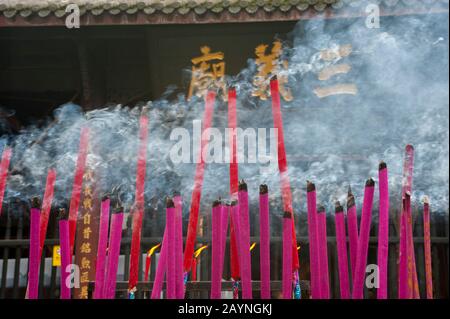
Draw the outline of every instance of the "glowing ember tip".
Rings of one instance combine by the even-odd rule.
[[[310,192],[315,191],[315,184],[309,181],[307,181],[307,192]]]
[[[214,201],[212,207],[216,207],[220,205],[221,205],[221,201],[222,200],[218,199]]]
[[[268,186],[265,184],[261,184],[259,190],[260,194],[267,194],[268,192]]]
[[[174,200],[173,202],[172,198],[168,197],[166,199],[166,207],[169,208],[173,208],[175,207]]]
[[[240,181],[239,182],[239,191],[247,191],[247,185],[243,179]]]
[[[383,161],[381,161],[379,165],[379,171],[380,171],[387,168],[387,164]]]
[[[202,251],[206,249],[207,249],[208,246],[207,245],[203,245],[194,252],[194,257],[197,258],[198,258]]]
[[[365,186],[368,187],[373,187],[375,185],[375,181],[371,178],[369,178],[366,182]]]
[[[339,201],[336,201],[335,206],[335,212],[338,213],[343,212],[343,208]]]
[[[148,252],[148,256],[152,256],[157,249],[161,246],[161,243],[158,243],[158,244],[150,248]]]
[[[253,242],[252,245],[251,245],[249,250],[252,251],[255,247],[256,246],[256,242]]]
[[[41,204],[40,206],[40,201],[39,197],[36,196],[32,198],[31,201],[31,207],[34,208],[40,208]]]

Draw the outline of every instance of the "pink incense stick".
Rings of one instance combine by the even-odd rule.
[[[222,279],[223,273],[224,262],[225,254],[227,237],[228,227],[228,217],[229,211],[228,206],[221,202],[220,209],[221,219],[220,223],[221,227],[220,230],[221,234],[220,243],[221,248],[220,255],[220,271],[221,277]]]
[[[181,194],[175,193],[173,199],[174,201],[176,214],[175,219],[175,250],[176,272],[176,299],[184,299],[184,291],[183,268],[183,241],[182,218],[182,199]]]
[[[39,236],[40,214],[41,214],[40,207],[40,200],[36,197],[32,199],[32,204],[30,214],[30,237],[29,260],[28,285],[28,299],[38,299],[39,275],[39,263],[40,265],[39,255],[40,245]]]
[[[216,200],[213,204],[212,211],[212,251],[211,274],[211,288],[210,299],[221,299],[221,275],[220,271],[221,269],[220,265],[221,243],[221,224],[220,226],[221,218],[221,210],[220,201]]]
[[[209,91],[205,99],[205,110],[203,118],[202,136],[201,141],[200,150],[196,167],[194,182],[194,188],[192,194],[188,228],[184,254],[184,271],[189,272],[191,268],[194,249],[197,233],[197,227],[203,181],[205,164],[202,154],[208,142],[206,137],[203,133],[206,129],[210,128],[212,122],[215,97],[215,92]]]
[[[71,263],[71,257],[69,233],[69,223],[68,223],[66,210],[62,208],[59,215],[60,218],[59,223],[59,231],[60,247],[61,265],[60,270],[61,270],[60,293],[60,299],[71,299],[71,291],[70,287],[67,282],[70,274],[70,269],[67,269]]]
[[[135,207],[132,218],[132,238],[130,258],[130,270],[128,286],[129,296],[131,299],[134,294],[138,280],[139,268],[139,260],[141,253],[140,246],[141,248],[141,236],[144,211],[144,193],[145,187],[146,165],[148,138],[148,134],[149,120],[147,114],[148,108],[144,107],[141,112],[139,123],[139,141],[137,161],[136,176]]]
[[[168,198],[166,201],[166,216],[167,238],[167,288],[167,299],[176,299],[176,273],[175,247],[176,249],[175,242],[175,205],[172,199]]]
[[[241,261],[242,298],[243,299],[252,299],[251,265],[250,242],[249,207],[247,185],[242,179],[239,184],[238,199],[239,197],[239,213],[240,221],[239,219],[240,231]]]
[[[429,202],[428,197],[425,197],[423,201],[424,202],[423,211],[424,236],[424,244],[425,262],[426,284],[426,293],[427,299],[433,299],[433,292],[432,269],[431,246],[430,223],[430,215]]]
[[[40,223],[40,252],[39,257],[41,256],[46,236],[47,229],[49,218],[53,197],[54,191],[54,185],[56,177],[56,172],[53,168],[48,171],[45,189],[42,207]]]
[[[357,213],[354,195],[353,195],[349,186],[347,201],[347,221],[349,244],[350,260],[350,264],[352,279],[353,282],[354,278],[356,266],[356,261],[358,245],[358,224]]]
[[[321,273],[319,283],[320,290],[320,294],[322,299],[330,299],[329,271],[327,242],[326,215],[325,208],[319,205],[317,212],[317,223],[318,235],[319,249],[318,247],[319,255],[319,268]]]
[[[364,282],[367,259],[369,244],[369,240],[371,223],[372,209],[374,193],[374,187],[375,183],[373,179],[369,178],[366,182],[364,192],[363,207],[362,209],[360,230],[358,246],[356,263],[355,276],[353,282],[352,299],[363,299],[364,295]]]
[[[377,291],[377,299],[387,299],[388,293],[388,283],[387,279],[388,265],[389,233],[389,201],[388,178],[388,171],[386,163],[381,162],[379,166],[379,221],[378,244],[378,256],[379,278],[379,287]]]
[[[308,223],[309,245],[310,259],[311,289],[311,295],[312,299],[320,299],[321,297],[319,285],[321,273],[320,271],[319,254],[319,244],[318,237],[317,218],[316,195],[316,189],[314,184],[308,181],[307,184],[307,209],[308,213],[307,217]]]
[[[116,286],[117,274],[119,260],[121,239],[122,239],[122,228],[124,216],[122,207],[116,207],[111,217],[110,238],[109,236],[108,252],[107,265],[105,287],[103,295],[105,299],[114,299]]]
[[[0,217],[2,213],[2,209],[4,194],[6,186],[6,182],[8,174],[8,170],[12,153],[12,151],[10,147],[5,147],[3,151],[1,160],[0,165]]]
[[[292,247],[292,218],[290,212],[285,212],[283,218],[283,231],[282,235],[283,239],[282,250],[283,257],[282,266],[282,299],[292,299],[292,282],[293,278]]]
[[[407,250],[406,246],[407,244],[405,239],[407,235],[406,232],[405,222],[406,216],[405,210],[406,204],[405,205],[406,200],[404,198],[402,202],[403,202],[400,219],[400,237],[399,250],[398,285],[398,299],[407,299],[411,297],[408,294],[408,281],[407,260]]]
[[[338,265],[339,277],[340,291],[341,299],[351,299],[350,290],[349,279],[348,260],[346,238],[345,221],[345,217],[343,212],[343,208],[338,201],[335,207],[335,216],[336,238],[337,243]]]
[[[101,204],[100,220],[98,240],[98,244],[96,264],[95,281],[95,287],[93,295],[94,299],[103,299],[103,292],[105,276],[106,252],[107,247],[110,209],[110,199],[107,195],[103,197]]]
[[[241,240],[240,222],[239,213],[240,208],[239,204],[237,200],[233,199],[231,202],[230,215],[232,223],[233,221],[234,231],[236,236],[237,242],[237,248],[237,255],[240,267],[239,268],[239,277],[242,278],[242,263],[241,258],[242,254],[241,249],[242,249]]]
[[[151,295],[151,299],[161,299],[161,293],[164,281],[164,277],[166,272],[167,265],[168,245],[167,240],[168,242],[167,229],[167,224],[163,236],[162,246],[161,246],[159,258],[156,270],[155,277]]]
[[[271,299],[270,280],[270,233],[269,210],[269,206],[268,189],[267,185],[263,184],[264,185],[260,185],[259,207],[260,213],[260,261],[261,283],[261,299]]]

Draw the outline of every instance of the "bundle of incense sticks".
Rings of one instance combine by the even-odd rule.
[[[350,260],[350,264],[352,279],[352,283],[354,280],[356,265],[356,261],[358,246],[358,224],[356,206],[355,199],[349,186],[347,200],[347,221],[349,244]]]
[[[335,207],[335,216],[336,238],[337,243],[338,265],[340,292],[341,299],[350,299],[351,295],[350,294],[349,278],[347,249],[346,240],[345,217],[343,212],[343,208],[340,203],[341,202],[336,202]]]
[[[282,247],[283,256],[282,267],[282,295],[283,299],[292,299],[292,237],[292,214],[288,212],[285,212],[283,218],[283,227],[282,236],[283,240]]]
[[[39,237],[40,212],[40,202],[39,198],[35,197],[31,201],[30,222],[30,237],[29,260],[28,283],[28,299],[38,299],[39,275],[39,266],[40,262],[39,257],[40,244]]]
[[[388,172],[386,163],[381,162],[379,166],[379,221],[378,244],[378,256],[379,278],[379,287],[377,291],[377,299],[387,299],[388,289],[387,275],[389,240],[389,202],[388,179]]]
[[[176,299],[176,273],[175,250],[176,246],[175,245],[175,204],[171,198],[166,198],[166,219],[167,241],[166,240],[167,248],[167,277],[167,299]]]
[[[135,206],[133,213],[132,228],[132,238],[130,258],[130,272],[128,286],[129,298],[134,298],[134,293],[136,289],[136,285],[138,280],[139,265],[140,247],[142,226],[144,211],[144,191],[145,187],[146,165],[148,138],[148,132],[149,120],[147,114],[147,106],[142,109],[139,121],[139,143],[137,164],[136,177],[136,183]]]
[[[319,245],[318,249],[319,253],[319,268],[321,273],[320,278],[319,284],[320,290],[320,294],[322,299],[329,299],[330,297],[329,275],[328,254],[327,243],[326,214],[324,206],[319,206],[317,210],[317,219],[318,241]]]
[[[176,281],[176,299],[184,299],[184,290],[183,267],[183,241],[182,218],[182,196],[178,193],[174,193],[173,202],[174,200],[176,214],[175,217],[175,247]]]
[[[12,151],[10,147],[5,147],[3,151],[1,160],[0,165],[0,217],[2,213],[2,209],[4,194],[6,186],[6,181],[7,179],[9,166],[12,153]]]
[[[312,299],[320,299],[321,297],[319,285],[321,276],[319,258],[319,242],[318,238],[317,217],[316,196],[316,192],[315,185],[308,181],[307,184],[307,214],[309,242],[310,261],[311,287],[311,295]]]
[[[122,229],[124,217],[123,208],[119,205],[117,205],[112,214],[111,219],[110,234],[108,246],[108,255],[107,260],[106,279],[104,284],[104,288],[103,297],[106,299],[114,299],[116,286],[117,274],[120,251],[120,247],[122,236]]]
[[[230,194],[232,199],[237,198],[238,188],[238,172],[237,149],[237,142],[236,129],[237,125],[236,104],[236,90],[231,87],[228,92],[228,127],[232,130],[232,134],[229,136],[230,160]],[[231,275],[233,282],[233,298],[238,299],[239,282],[240,276],[239,261],[237,249],[237,242],[234,224],[231,214],[230,217],[230,257]]]
[[[93,295],[94,299],[103,299],[103,292],[105,276],[106,252],[107,248],[108,234],[110,214],[110,199],[108,195],[102,197],[101,205],[100,220],[97,253],[95,279],[95,287]]]
[[[426,293],[427,299],[433,299],[433,292],[432,269],[431,246],[430,223],[430,216],[429,199],[425,196],[423,200],[423,213],[424,235],[424,244],[425,262],[426,284]]]
[[[215,99],[215,92],[209,91],[206,96],[205,101],[205,108],[203,120],[202,135],[200,149],[198,155],[198,159],[195,172],[194,186],[191,199],[191,203],[187,236],[184,253],[184,270],[187,274],[191,268],[197,232],[197,227],[201,196],[203,182],[205,163],[202,155],[207,143],[207,138],[203,132],[211,126]]]
[[[161,243],[158,243],[158,244],[150,248],[148,252],[147,252],[145,269],[144,280],[146,282],[149,280],[151,271],[151,258],[156,250],[161,246]]]
[[[60,271],[61,269],[60,284],[60,299],[71,299],[71,291],[70,287],[67,282],[70,274],[71,254],[70,247],[68,215],[65,209],[61,208],[59,211],[59,232],[60,248],[61,264]]]
[[[216,200],[213,204],[212,209],[212,251],[211,274],[211,286],[210,299],[220,299],[221,295],[221,279],[222,275],[220,271],[221,269],[220,265],[221,253],[221,210],[220,201]]]
[[[270,233],[269,210],[269,204],[268,189],[267,185],[263,184],[264,185],[260,185],[259,205],[260,215],[260,265],[261,287],[261,299],[271,299],[270,282]]]
[[[368,251],[371,222],[371,220],[375,181],[370,177],[366,182],[364,192],[363,205],[361,217],[360,230],[357,253],[355,272],[353,283],[352,298],[355,299],[363,299],[364,293],[364,282]]]
[[[249,213],[249,209],[248,194],[247,185],[243,179],[239,184],[238,198],[239,200],[239,226],[240,238],[239,243],[241,255],[240,262],[241,269],[242,291],[242,299],[252,299],[251,265],[250,246],[250,236]]]
[[[81,130],[79,147],[77,160],[76,165],[71,197],[69,211],[69,220],[70,242],[71,251],[73,252],[75,240],[76,228],[82,186],[85,165],[88,152],[89,131],[89,127],[83,127]]]
[[[281,112],[281,103],[280,99],[278,81],[275,75],[270,82],[270,86],[272,101],[272,111],[274,124],[274,128],[278,130],[278,165],[280,176],[281,188],[282,192],[283,210],[284,212],[288,212],[292,214],[291,220],[292,224],[292,246],[291,248],[293,256],[292,258],[293,262],[293,274],[296,279],[294,291],[295,291],[295,298],[300,299],[300,288],[298,272],[299,266],[299,259],[296,247],[297,245],[295,225],[293,213],[291,188],[288,174],[287,161],[285,149],[282,117]]]

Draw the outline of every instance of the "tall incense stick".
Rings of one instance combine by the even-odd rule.
[[[351,295],[350,294],[349,275],[348,262],[347,247],[346,240],[345,217],[343,212],[343,208],[339,202],[336,202],[335,211],[336,243],[337,241],[338,267],[339,277],[340,293],[341,299],[350,299]]]
[[[363,299],[364,295],[364,282],[367,260],[369,239],[370,233],[372,210],[375,183],[373,179],[369,178],[366,182],[364,192],[363,207],[362,209],[360,230],[358,246],[356,263],[355,276],[353,282],[352,299]]]
[[[71,263],[71,255],[69,237],[69,224],[67,218],[68,217],[65,209],[61,208],[59,212],[59,232],[60,248],[61,264],[60,271],[61,269],[60,294],[60,299],[71,299],[71,290],[68,284],[67,279],[69,278],[70,270],[68,268]]]
[[[97,257],[96,261],[95,284],[94,294],[93,295],[94,299],[103,299],[103,292],[105,276],[106,252],[107,247],[110,209],[110,199],[108,195],[105,195],[102,199],[101,205],[100,220],[98,240]]]
[[[104,298],[109,299],[114,299],[116,286],[118,265],[119,263],[120,247],[122,236],[122,228],[124,216],[123,207],[118,206],[115,209],[111,217],[111,228],[108,246],[108,252],[107,265],[105,285],[104,292]]]
[[[167,266],[168,245],[167,240],[168,242],[167,229],[167,224],[166,226],[163,237],[162,245],[156,270],[155,278],[151,295],[151,299],[158,299],[161,297],[161,293]]]
[[[146,165],[148,138],[148,132],[149,120],[147,114],[147,109],[145,106],[142,110],[139,121],[139,145],[137,162],[136,179],[135,207],[133,212],[132,227],[132,238],[130,258],[130,270],[128,286],[129,298],[134,298],[134,294],[136,289],[136,285],[138,280],[139,268],[140,247],[141,239],[142,225],[144,213],[144,191],[145,187]]]
[[[234,232],[237,240],[236,243],[237,260],[239,261],[239,265],[241,266],[242,261],[240,257],[242,256],[241,249],[242,247],[240,239],[241,239],[240,230],[239,207],[238,201],[235,199],[233,199],[230,204],[231,205],[230,210],[230,215],[233,226]],[[236,280],[233,283],[233,298],[237,300],[238,296],[234,296],[239,293],[239,282],[240,281]],[[239,267],[239,274],[233,276],[238,276],[238,278],[241,278],[241,271],[242,271],[241,267]]]
[[[248,192],[247,188],[247,184],[242,180],[239,184],[238,199],[239,197],[239,215],[240,245],[241,258],[240,259],[241,272],[242,288],[242,299],[252,299],[251,265],[250,246],[250,235],[249,212]]]
[[[89,127],[82,127],[80,135],[80,140],[78,154],[75,170],[71,197],[69,211],[69,221],[70,243],[70,248],[73,253],[75,240],[76,228],[82,186],[85,165],[88,152],[89,132]]]
[[[270,280],[270,231],[269,210],[269,206],[268,189],[267,185],[263,184],[264,185],[260,185],[259,205],[260,215],[260,264],[261,286],[261,299],[271,299]]]
[[[387,299],[388,293],[387,281],[388,263],[389,235],[389,201],[388,178],[388,171],[386,163],[381,162],[379,166],[379,221],[378,244],[378,256],[379,278],[379,287],[377,291],[377,299]]]
[[[433,293],[432,270],[431,246],[430,225],[430,216],[429,201],[428,197],[424,197],[423,202],[423,213],[424,235],[424,244],[425,262],[426,284],[426,293],[427,299],[433,299]]]
[[[179,193],[175,193],[173,199],[175,206],[176,215],[175,216],[175,248],[176,278],[176,299],[184,299],[184,291],[183,268],[183,241],[182,218],[182,198]]]
[[[347,199],[347,221],[348,231],[350,259],[350,264],[352,279],[352,283],[354,280],[356,265],[356,261],[358,245],[358,225],[356,205],[354,196],[351,191],[351,188],[349,187]]]
[[[317,221],[316,192],[315,185],[308,181],[307,184],[307,208],[308,214],[307,218],[308,222],[309,248],[310,255],[311,295],[312,299],[320,299],[321,297],[319,285],[321,273],[320,271],[319,254],[319,247],[318,234]]]
[[[220,201],[216,200],[213,204],[212,211],[212,251],[211,274],[211,288],[210,299],[220,299],[221,295],[221,275],[220,271],[221,269],[220,265],[221,243],[221,210]]]
[[[319,249],[318,247],[319,255],[319,268],[321,273],[320,278],[319,284],[320,290],[320,294],[322,299],[329,299],[330,297],[329,273],[328,256],[327,233],[326,214],[324,206],[319,206],[317,210],[317,223],[318,235]]]
[[[292,214],[289,212],[285,212],[283,218],[283,231],[282,235],[283,239],[282,248],[283,255],[282,268],[282,295],[283,299],[292,299],[292,281],[293,277],[292,264],[293,266],[292,259]]]
[[[40,252],[39,257],[41,256],[46,236],[47,229],[49,218],[53,197],[54,191],[54,185],[56,177],[56,172],[54,169],[50,169],[47,174],[46,185],[44,194],[41,214],[40,225]]]
[[[0,217],[2,213],[2,209],[4,194],[6,186],[6,181],[7,179],[9,166],[12,153],[12,151],[10,147],[5,147],[3,151],[1,160],[0,165]]]
[[[298,277],[299,259],[297,249],[296,250],[297,245],[296,234],[292,203],[292,195],[288,173],[287,162],[284,139],[282,115],[281,112],[281,104],[279,92],[278,80],[275,75],[270,82],[270,86],[272,101],[272,111],[274,123],[274,127],[278,132],[278,164],[280,176],[283,205],[283,212],[291,212],[292,232],[292,256],[294,277],[297,279],[294,291],[297,291],[295,298],[300,298],[300,289]]]
[[[38,197],[34,197],[31,204],[30,219],[30,237],[29,260],[28,285],[29,288],[28,293],[28,299],[38,299],[39,275],[39,266],[40,262],[39,258],[40,242],[39,235],[40,213],[41,215],[40,206],[40,201]]]
[[[198,159],[196,167],[194,183],[194,188],[192,194],[188,228],[184,254],[184,271],[189,272],[191,268],[197,233],[197,227],[201,196],[203,182],[205,163],[202,155],[207,143],[207,138],[203,132],[211,126],[215,99],[215,92],[209,91],[205,99],[205,108],[203,120],[203,125],[202,129],[200,150],[198,155]]]
[[[220,206],[221,222],[220,221],[221,228],[220,230],[221,234],[220,243],[221,247],[220,256],[220,269],[221,279],[223,275],[224,262],[226,246],[228,227],[228,219],[229,211],[228,206],[221,202]]]
[[[166,212],[167,246],[167,256],[168,260],[167,265],[167,299],[176,299],[176,271],[175,248],[175,205],[172,199],[168,198],[166,201]]]

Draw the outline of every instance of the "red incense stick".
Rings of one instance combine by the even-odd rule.
[[[349,275],[348,266],[348,260],[346,238],[345,221],[345,217],[343,212],[343,208],[338,201],[336,202],[335,211],[335,216],[336,238],[337,243],[338,263],[339,279],[341,299],[350,299],[351,295],[350,294]]]
[[[39,275],[39,266],[40,262],[39,258],[40,242],[39,235],[40,213],[41,215],[40,206],[40,200],[36,197],[32,199],[32,204],[30,214],[30,237],[29,260],[28,285],[29,288],[28,293],[28,299],[38,299]]]
[[[241,255],[240,262],[241,269],[242,291],[242,299],[252,299],[251,265],[250,246],[250,234],[249,213],[248,192],[247,188],[247,184],[242,180],[239,184],[238,199],[239,197],[239,222],[240,240],[239,242]]]
[[[430,215],[429,202],[428,197],[424,197],[423,204],[424,202],[423,211],[424,237],[424,245],[425,261],[426,283],[426,293],[427,299],[433,299],[433,292],[432,269],[431,247],[430,224]]]
[[[192,260],[191,271],[191,281],[196,282],[197,280],[197,258],[194,257]]]
[[[387,299],[388,293],[388,284],[387,280],[388,264],[389,235],[389,201],[388,178],[388,171],[386,163],[381,162],[379,166],[379,221],[378,244],[378,256],[379,278],[379,287],[377,291],[377,299]]]
[[[308,181],[307,184],[307,206],[308,216],[307,215],[308,224],[309,246],[310,258],[311,290],[311,295],[312,299],[320,299],[321,297],[319,285],[321,273],[320,271],[319,254],[319,244],[318,237],[317,218],[316,195],[316,190],[314,184]]]
[[[59,231],[60,248],[61,264],[60,271],[61,269],[60,294],[60,299],[71,299],[71,290],[68,284],[68,278],[70,274],[70,269],[67,269],[71,263],[71,255],[69,237],[69,224],[67,218],[68,217],[65,209],[60,209]]]
[[[144,191],[145,187],[146,165],[148,138],[148,132],[149,120],[147,114],[147,109],[145,106],[142,110],[139,122],[139,145],[137,163],[136,183],[135,206],[132,223],[132,238],[130,258],[130,272],[128,286],[130,298],[133,298],[133,295],[136,289],[136,285],[138,280],[139,267],[140,247],[142,226],[144,211]]]
[[[0,217],[2,213],[2,209],[4,194],[6,186],[6,182],[8,174],[8,170],[12,153],[12,151],[10,147],[5,147],[3,151],[1,160],[0,165]]]
[[[411,201],[411,196],[408,191],[405,195],[405,208],[406,213],[405,218],[406,225],[407,247],[407,258],[408,280],[408,297],[416,299],[420,299],[418,284],[417,273],[415,259],[414,245],[413,241],[412,224]]]
[[[84,170],[88,151],[89,131],[89,127],[82,127],[80,135],[80,140],[78,154],[76,165],[71,197],[69,211],[69,221],[70,243],[71,251],[73,252],[75,240],[76,228],[82,186]]]
[[[282,270],[282,295],[283,299],[292,299],[292,288],[293,272],[292,265],[293,267],[292,256],[292,214],[289,212],[285,212],[283,218],[283,231],[282,235],[283,239],[282,248],[283,253]]]
[[[95,287],[93,295],[94,299],[103,299],[103,292],[105,276],[106,252],[107,247],[110,209],[110,199],[107,195],[102,198],[101,207],[100,220],[98,240],[97,255],[96,263],[95,280]]]
[[[118,265],[119,263],[120,247],[122,236],[122,228],[124,216],[122,207],[116,207],[111,217],[111,228],[108,246],[108,252],[107,265],[105,285],[104,292],[104,299],[114,299],[115,295]]]
[[[356,260],[358,245],[358,224],[356,207],[355,200],[354,196],[351,191],[351,189],[349,186],[347,201],[347,222],[349,243],[350,261],[350,265],[352,278],[352,282],[354,280],[356,265]]]
[[[211,286],[210,299],[221,299],[221,275],[220,271],[221,269],[220,265],[221,243],[221,210],[220,201],[216,200],[213,204],[212,211],[212,251],[211,274]]]
[[[264,185],[260,185],[259,205],[260,215],[260,263],[261,285],[261,299],[271,299],[270,280],[270,231],[269,210],[269,206],[268,189],[267,185],[263,184]]]
[[[180,194],[176,193],[175,192],[173,200],[175,205],[176,216],[175,214],[175,249],[176,275],[175,273],[176,279],[176,299],[184,299],[184,291],[183,268],[183,242],[182,219],[182,199]]]
[[[326,215],[325,208],[319,205],[317,212],[317,219],[318,239],[319,245],[318,249],[319,253],[319,268],[321,273],[320,278],[319,284],[320,290],[320,294],[322,299],[329,299],[330,297],[329,272],[328,257],[326,219]]]
[[[166,218],[167,240],[167,261],[167,299],[176,299],[176,277],[175,250],[176,246],[175,245],[175,205],[172,199],[168,198],[166,201]]]
[[[363,206],[362,210],[360,231],[358,245],[356,264],[355,275],[353,283],[352,299],[363,299],[364,291],[364,282],[366,266],[367,262],[368,248],[370,232],[372,211],[373,200],[374,194],[374,187],[375,183],[373,179],[369,178],[366,182],[364,192]]]
[[[237,198],[238,188],[238,172],[237,149],[237,141],[236,130],[237,126],[236,103],[236,92],[234,88],[229,88],[228,95],[228,127],[233,131],[229,138],[230,156],[230,190],[231,198]],[[237,242],[234,224],[231,214],[230,216],[230,256],[231,276],[233,280],[234,291],[233,298],[238,298],[237,288],[240,277],[239,261],[237,249]]]
[[[281,182],[282,197],[283,203],[283,211],[288,212],[292,214],[291,223],[292,221],[292,244],[293,266],[293,271],[298,271],[299,267],[299,262],[297,250],[297,244],[295,226],[293,215],[292,200],[292,196],[287,166],[287,161],[285,149],[282,117],[278,81],[276,77],[273,77],[270,82],[271,95],[272,99],[272,111],[274,123],[274,127],[278,132],[278,164]]]
[[[192,194],[188,228],[187,237],[184,254],[184,268],[185,272],[189,272],[191,268],[197,232],[197,227],[201,196],[203,182],[205,163],[202,155],[207,143],[207,138],[203,132],[211,126],[215,99],[215,92],[209,91],[207,94],[205,101],[205,110],[203,120],[203,125],[202,129],[200,150],[196,167],[194,183],[194,188]]]

